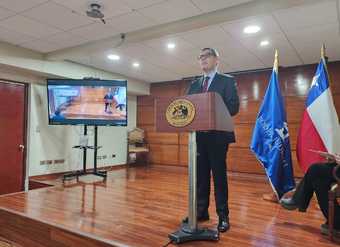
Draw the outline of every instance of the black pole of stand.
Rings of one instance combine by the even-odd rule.
[[[97,151],[98,147],[97,142],[97,137],[98,127],[96,126],[94,126],[94,173],[98,172],[97,171]]]
[[[83,171],[78,171],[66,174],[63,177],[63,181],[76,177],[78,182],[80,176],[90,174],[92,174],[98,176],[103,177],[105,181],[107,175],[107,171],[98,171],[97,168],[97,150],[102,147],[98,145],[98,126],[94,126],[94,146],[83,146],[79,145],[72,147],[74,148],[78,148],[83,149]],[[87,172],[86,166],[87,160],[87,149],[93,149],[94,151],[94,167],[93,172]],[[84,136],[87,136],[87,125],[84,125]]]
[[[94,127],[94,158],[94,169],[93,174],[99,176],[103,177],[105,180],[107,176],[107,171],[97,171],[97,150],[101,147],[98,147],[98,142],[97,144],[98,138],[98,127],[96,124]]]
[[[86,173],[86,169],[87,155],[87,149],[86,147],[82,147],[83,149],[83,172]],[[86,138],[87,134],[87,125],[84,125],[84,135]]]

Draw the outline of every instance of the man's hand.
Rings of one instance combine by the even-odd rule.
[[[335,158],[335,162],[338,164],[340,164],[340,155],[339,154],[335,154],[334,156]]]
[[[340,155],[335,154],[334,156],[333,154],[326,152],[317,150],[309,149],[309,151],[316,153],[323,157],[329,162],[335,162],[340,163]]]

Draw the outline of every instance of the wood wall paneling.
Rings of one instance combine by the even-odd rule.
[[[155,97],[151,95],[149,96],[138,96],[137,99],[137,105],[140,106],[154,106]]]
[[[151,124],[138,124],[138,120],[137,122],[137,126],[142,129],[146,132],[146,134],[147,136],[147,132],[154,132],[155,130],[155,125]]]
[[[188,145],[188,140],[189,136],[188,133],[179,133],[179,144],[182,145]]]
[[[243,100],[239,102],[241,103],[240,104],[239,113],[235,116],[233,117],[235,125],[236,125],[240,123],[254,123],[256,119],[261,103],[260,101],[256,101],[252,100],[251,101]]]
[[[152,163],[164,165],[178,165],[179,163],[179,146],[177,145],[170,145],[162,144],[164,145],[156,144],[151,144],[149,145],[150,149],[150,159]]]
[[[340,93],[338,94],[333,94],[333,98],[335,106],[338,116],[339,116],[340,112]],[[339,82],[340,84],[340,81]]]
[[[188,145],[179,145],[179,165],[182,166],[187,166],[188,164]]]
[[[154,106],[138,106],[137,109],[137,124],[143,125],[147,124],[148,125],[153,125],[155,124],[154,119]]]
[[[179,143],[179,134],[177,133],[167,133],[151,132],[147,132],[146,135],[146,139],[149,144],[167,144],[178,145]]]
[[[303,177],[304,175],[303,171],[301,169],[297,160],[296,152],[295,150],[293,151],[292,149],[292,159],[294,174],[295,177]]]
[[[339,74],[340,61],[332,63],[330,63],[328,65],[328,70],[330,79],[330,83],[331,89],[334,94],[340,94],[340,72]]]
[[[177,81],[173,82],[153,83],[150,89],[150,91],[151,95],[159,97],[168,97],[179,96],[180,94],[181,88],[179,84],[182,82],[180,81]]]
[[[291,97],[285,97],[286,105],[285,103],[287,118],[288,124],[294,123],[299,124],[303,115],[303,113],[305,109],[305,104],[306,98],[304,97],[298,97],[300,96],[295,97],[289,96]]]
[[[235,125],[235,131],[236,139],[236,143],[230,144],[234,147],[245,148],[249,148],[252,134],[254,125],[254,123],[245,123],[243,124],[239,124]]]
[[[227,163],[227,168],[232,171],[259,174],[263,174],[266,172],[265,171],[261,164],[256,158],[255,156],[249,148],[233,147],[235,146],[231,145],[228,152]],[[296,157],[296,151],[292,151],[292,159],[294,174],[295,177],[302,177],[303,173],[298,164]]]

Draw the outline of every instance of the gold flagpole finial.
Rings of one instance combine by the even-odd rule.
[[[331,82],[328,71],[327,67],[326,54],[326,50],[325,45],[323,42],[321,49],[321,60],[323,63],[325,67],[326,73],[327,71],[327,76],[329,84],[331,87]]]
[[[279,50],[275,49],[275,53],[274,64],[274,69],[277,73],[278,71],[278,51]]]
[[[321,51],[321,58],[324,59],[325,59],[325,44],[322,44]]]

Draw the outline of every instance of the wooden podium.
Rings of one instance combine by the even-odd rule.
[[[178,244],[183,242],[197,240],[213,240],[217,241],[219,238],[219,234],[217,230],[205,229],[198,228],[197,223],[197,168],[196,131],[210,131],[214,130],[223,131],[233,131],[234,127],[233,122],[228,110],[219,94],[212,92],[196,94],[170,98],[162,98],[156,100],[156,132],[189,132],[188,153],[189,173],[189,200],[188,223],[182,223],[181,228],[176,232],[169,234],[169,239]]]

